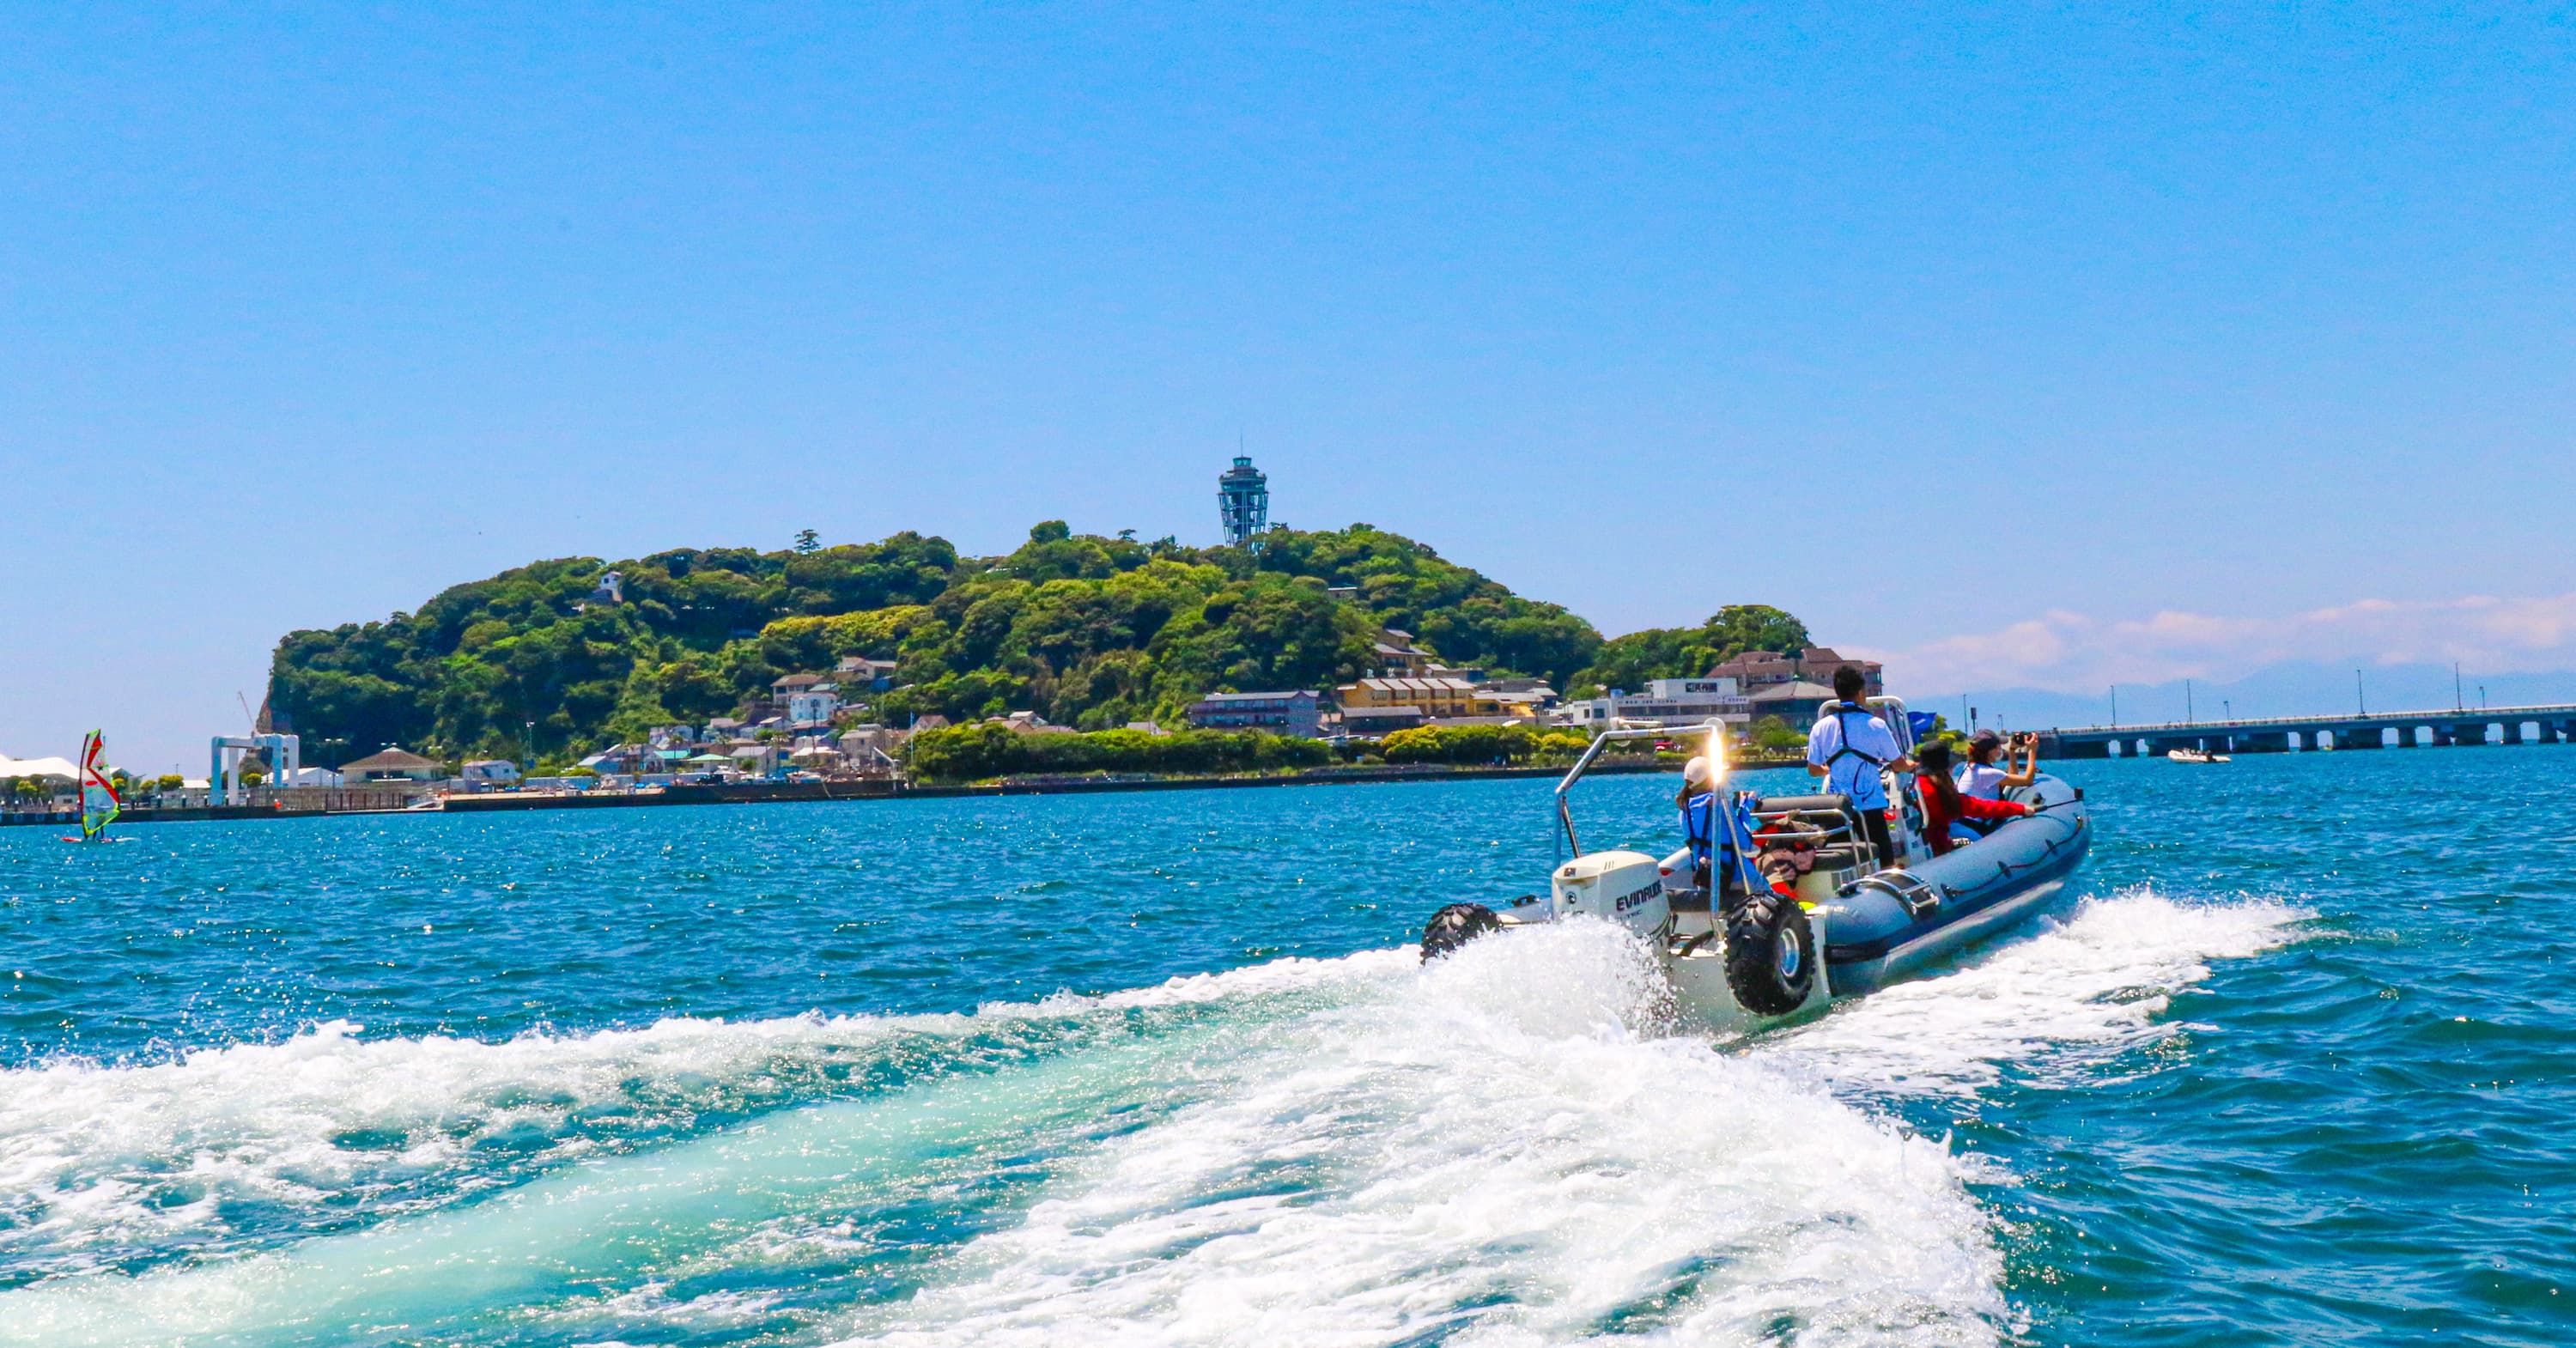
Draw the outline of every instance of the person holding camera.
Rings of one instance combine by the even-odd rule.
[[[2028,786],[2036,780],[2036,734],[2018,733],[2007,739],[1991,729],[1979,732],[1969,743],[1969,761],[1961,767],[1955,778],[1960,794],[1971,799],[2000,800],[2006,787]],[[2012,754],[2020,756],[2018,766],[2009,766]]]
[[[1918,748],[1916,787],[1923,817],[1923,839],[1934,856],[1945,855],[1956,847],[1976,841],[2004,822],[2034,813],[2033,807],[2023,802],[1965,796],[1951,777],[1951,743],[1937,739]]]

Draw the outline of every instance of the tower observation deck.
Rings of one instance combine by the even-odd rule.
[[[1221,522],[1228,543],[1237,546],[1247,546],[1253,537],[1267,528],[1268,496],[1265,474],[1254,468],[1249,457],[1238,455],[1233,461],[1233,466],[1219,476]]]

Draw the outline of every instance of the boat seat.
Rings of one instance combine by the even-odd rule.
[[[1850,810],[1850,798],[1838,793],[1801,796],[1777,796],[1760,798],[1756,807],[1760,812],[1795,811],[1801,813],[1843,814]]]
[[[1817,849],[1815,868],[1819,870],[1837,870],[1865,865],[1871,849],[1865,844],[1851,843],[1840,843]]]

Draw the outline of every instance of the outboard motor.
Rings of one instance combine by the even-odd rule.
[[[1663,939],[1669,935],[1671,911],[1659,862],[1646,854],[1625,850],[1609,850],[1588,854],[1559,865],[1550,877],[1550,917],[1560,919],[1581,913],[1617,923],[1643,938]]]

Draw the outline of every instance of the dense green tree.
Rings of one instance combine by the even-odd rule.
[[[1697,627],[1647,629],[1602,642],[1589,665],[1575,674],[1563,692],[1587,696],[1597,687],[1636,690],[1654,678],[1689,677],[1705,673],[1713,666],[1747,650],[1797,651],[1811,643],[1805,625],[1787,612],[1766,605],[1737,605],[1724,608]]]
[[[1590,661],[1602,639],[1590,624],[1557,605],[1523,598],[1477,572],[1445,560],[1426,544],[1361,523],[1336,531],[1276,530],[1261,537],[1259,550],[1213,549],[1209,555],[1236,572],[1259,570],[1320,579],[1327,586],[1356,588],[1360,602],[1384,625],[1406,630],[1453,665],[1479,667],[1495,675],[1535,675],[1560,682]]]
[[[1569,732],[1551,733],[1538,726],[1517,725],[1423,726],[1387,734],[1381,748],[1387,763],[1444,763],[1466,765],[1521,763],[1542,757],[1570,760],[1581,753],[1589,742],[1581,735]]]
[[[1320,766],[1330,761],[1330,750],[1320,741],[1280,737],[1258,732],[1185,731],[1161,736],[1119,728],[1095,733],[1023,734],[1001,725],[986,724],[920,732],[907,747],[913,772],[934,781],[964,781],[1027,773],[1148,772],[1237,772]]]

